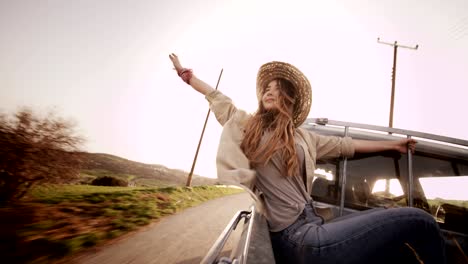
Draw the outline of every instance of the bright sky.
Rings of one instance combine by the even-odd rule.
[[[388,126],[393,48],[377,43],[377,37],[386,42],[398,41],[402,45],[412,46],[419,44],[419,50],[398,49],[394,127],[468,139],[468,124],[464,117],[468,88],[468,0],[385,0],[379,1],[349,0],[319,1],[185,0],[96,1],[32,0],[0,0],[0,110],[11,112],[24,105],[42,112],[54,107],[61,116],[75,120],[81,133],[88,141],[84,150],[113,154],[136,161],[165,165],[172,168],[190,170],[208,106],[204,98],[181,81],[172,69],[168,54],[172,52],[178,54],[184,66],[193,68],[198,77],[215,86],[220,70],[225,69],[218,89],[233,98],[237,106],[251,112],[256,110],[255,79],[259,65],[272,60],[281,60],[294,64],[307,75],[312,85],[313,99],[310,117],[327,117],[331,119]],[[221,127],[211,116],[194,173],[215,178],[215,158]]]
[[[463,200],[468,201],[468,194],[466,191],[466,186],[468,186],[468,176],[457,177],[438,177],[420,178],[419,180],[425,193],[425,197],[429,199],[441,198],[449,200]],[[440,188],[440,186],[444,186],[446,188]]]
[[[444,176],[442,177],[423,177],[419,179],[421,185],[425,195],[426,199],[433,199],[440,198],[448,200],[461,200],[468,201],[468,194],[466,191],[466,186],[468,186],[468,176],[460,176],[454,177]],[[389,192],[395,196],[399,196],[404,194],[402,187],[398,179],[395,178],[390,180]],[[373,185],[372,193],[384,191],[386,182],[384,179],[376,181],[374,187]],[[442,185],[445,188],[441,188]]]

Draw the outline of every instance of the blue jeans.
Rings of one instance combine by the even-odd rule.
[[[274,252],[277,263],[317,263],[321,264],[336,263],[418,263],[412,250],[416,251],[418,256],[425,264],[436,263],[445,263],[445,244],[438,225],[431,215],[420,209],[407,207],[387,209],[379,208],[358,212],[335,219],[329,222],[323,223],[315,213],[311,205],[307,204],[303,212],[293,224],[279,232],[270,232]],[[415,262],[408,262],[411,258]],[[411,249],[405,243],[410,245]]]

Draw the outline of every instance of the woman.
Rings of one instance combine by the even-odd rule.
[[[305,75],[294,66],[283,62],[272,62],[261,65],[257,78],[258,111],[252,115],[236,108],[230,99],[195,76],[190,69],[183,68],[175,54],[169,55],[178,74],[184,81],[206,97],[214,114],[223,128],[217,155],[218,178],[225,183],[241,185],[251,194],[266,217],[270,231],[275,258],[278,263],[402,263],[405,250],[412,249],[424,263],[445,263],[444,243],[438,225],[431,216],[422,210],[415,208],[373,209],[360,212],[327,222],[318,214],[313,206],[310,191],[316,160],[343,156],[352,157],[355,152],[366,153],[393,150],[405,153],[409,149],[414,152],[416,141],[412,139],[403,139],[395,141],[367,141],[318,135],[299,127],[307,118],[311,103],[311,86]]]

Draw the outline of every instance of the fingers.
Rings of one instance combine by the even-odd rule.
[[[173,64],[176,69],[181,68],[182,68],[182,67],[178,58],[176,54],[172,53],[168,55],[170,56],[169,57]]]
[[[399,140],[397,144],[398,146],[399,151],[402,153],[406,153],[410,150],[413,154],[415,152],[416,144],[419,143],[415,140],[411,138],[403,139]]]
[[[416,140],[412,139],[408,139],[407,142],[407,146],[412,153],[416,152],[415,151],[416,146],[417,142]]]
[[[176,54],[175,53],[171,53],[170,52],[169,57],[173,64],[175,70],[179,73],[179,71],[183,69],[183,68]]]

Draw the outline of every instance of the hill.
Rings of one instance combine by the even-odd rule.
[[[127,180],[131,186],[141,186],[145,187],[164,186],[181,186],[186,184],[187,178],[189,173],[181,170],[168,168],[162,165],[141,163],[116,156],[108,154],[98,153],[81,153],[83,162],[79,181],[82,183],[88,183],[94,179],[101,176],[112,176],[121,178]],[[192,178],[192,186],[205,185],[217,184],[217,179],[209,178],[194,174]]]

